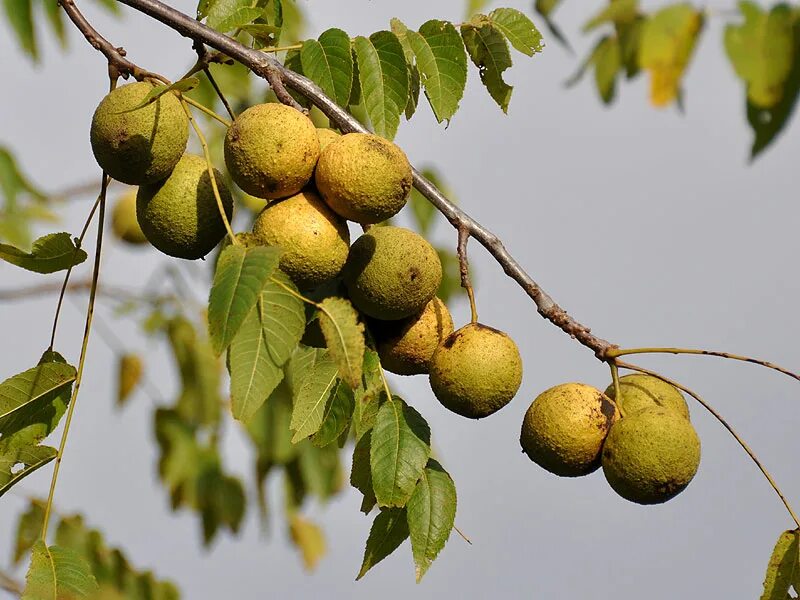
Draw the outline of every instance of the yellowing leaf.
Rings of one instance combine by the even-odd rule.
[[[307,571],[313,571],[319,561],[326,553],[326,547],[325,538],[322,529],[317,525],[294,513],[290,518],[289,526],[290,536],[293,543],[300,549],[304,565]]]
[[[668,105],[678,97],[682,77],[691,57],[699,33],[703,24],[703,15],[690,4],[681,3],[659,10],[646,20],[642,30],[639,49],[639,65],[650,72],[650,99],[653,106],[660,107]]]
[[[119,357],[118,364],[118,382],[117,403],[120,407],[124,404],[141,379],[143,371],[143,364],[141,358],[135,354],[125,354]]]
[[[794,585],[796,590],[800,579],[800,549],[797,530],[784,531],[778,539],[767,567],[761,600],[787,600],[790,588]]]
[[[21,600],[43,600],[51,598],[57,600],[76,600],[90,597],[97,589],[97,583],[86,560],[73,550],[56,546],[46,546],[44,542],[38,541],[33,548],[31,563],[26,578],[26,586]]]
[[[777,104],[783,97],[785,84],[791,72],[794,61],[795,42],[793,32],[794,19],[790,7],[785,4],[776,5],[768,12],[764,12],[755,2],[740,2],[741,10],[744,20],[742,24],[726,26],[724,37],[726,52],[737,74],[746,84],[748,97],[751,103],[759,107],[769,108]]]
[[[343,298],[335,297],[328,297],[319,304],[321,313],[319,319],[319,323],[332,358],[337,364],[341,378],[354,389],[360,384],[365,347],[364,326],[359,320],[358,313],[349,301]]]

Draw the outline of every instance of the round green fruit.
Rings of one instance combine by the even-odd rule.
[[[432,356],[430,364],[430,385],[437,399],[448,409],[460,415],[475,419],[486,417],[501,409],[511,401],[520,387],[522,376],[522,361],[516,344],[505,333],[479,323],[471,323],[452,333],[441,343]]]
[[[253,235],[264,245],[280,246],[284,252],[280,259],[280,268],[302,289],[313,288],[336,277],[342,269],[348,257],[350,237],[346,221],[333,212],[312,189],[307,189],[291,197],[271,203],[258,215],[253,226]]]
[[[428,373],[431,357],[441,342],[454,331],[452,318],[444,302],[435,296],[421,312],[405,319],[394,321],[383,321],[373,320],[370,324],[370,330],[375,338],[377,350],[383,367],[389,371],[401,375],[411,375]]]
[[[442,277],[441,262],[435,249],[421,236],[407,229],[393,226],[383,226],[372,228],[357,239],[351,247],[343,273],[343,278],[351,300],[358,309],[370,317],[383,320],[395,320],[404,318],[420,312],[435,295],[440,285]]]
[[[120,86],[106,95],[95,111],[91,124],[90,141],[95,158],[101,168],[112,178],[127,184],[138,185],[153,183],[167,177],[185,152],[188,139],[188,119],[177,96],[169,91],[153,102],[134,110],[147,96],[154,86],[146,81]]]
[[[661,407],[650,407],[624,417],[612,426],[602,451],[602,466],[606,479],[617,494],[630,501],[641,504],[656,504],[668,501],[686,488],[698,470],[701,453],[700,441],[691,423],[676,411]]]
[[[685,399],[681,392],[675,387],[654,376],[639,373],[622,376],[619,380],[621,396],[620,403],[622,412],[631,415],[643,409],[655,406],[660,406],[674,411],[686,418],[689,419],[689,410]],[[605,394],[613,400],[617,399],[613,383],[606,389]]]
[[[350,220],[366,224],[379,223],[393,216],[403,208],[412,186],[412,172],[407,157],[398,146],[376,135],[360,133],[349,133],[328,144],[320,156],[315,173],[316,185],[324,199],[335,212]]]
[[[139,245],[146,244],[148,241],[137,221],[136,210],[136,201],[137,191],[133,189],[118,198],[112,210],[111,219],[112,232],[119,239],[131,245]]]
[[[202,157],[186,154],[180,160],[168,178],[155,184],[140,186],[137,197],[137,218],[142,230],[150,243],[165,254],[179,258],[196,259],[204,257],[224,238],[226,231],[208,173],[206,161]],[[216,183],[227,217],[231,219],[233,204],[231,195],[220,173],[214,169]]]
[[[299,192],[311,179],[320,151],[320,145],[316,129],[310,119],[297,110],[279,103],[270,103],[252,106],[239,115],[228,130],[224,146],[225,162],[233,181],[245,192],[260,198],[273,199],[288,197]]]
[[[603,443],[611,426],[620,416],[613,402],[598,389],[582,383],[567,383],[550,388],[539,395],[530,406],[523,420],[520,441],[523,450],[530,459],[548,471],[557,475],[572,477],[586,475],[597,470],[600,466]]]

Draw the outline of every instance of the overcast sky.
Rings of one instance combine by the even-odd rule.
[[[458,487],[457,525],[474,541],[470,547],[454,534],[420,586],[415,584],[409,543],[355,584],[371,519],[358,513],[360,496],[350,489],[324,510],[313,507],[308,512],[325,526],[330,552],[313,576],[306,575],[279,527],[268,540],[260,536],[253,509],[238,540],[223,534],[208,553],[199,547],[199,522],[193,514],[169,512],[167,495],[157,480],[150,400],[140,392],[122,414],[113,410],[115,355],[94,335],[55,501],[60,512],[82,511],[111,544],[123,546],[134,564],[175,579],[187,599],[235,597],[430,598],[754,598],[760,593],[764,570],[776,537],[792,524],[771,489],[729,435],[697,405],[689,405],[704,448],[700,472],[686,491],[665,506],[641,507],[617,498],[599,472],[580,479],[561,479],[542,471],[518,450],[521,417],[536,394],[557,383],[576,380],[605,388],[609,372],[591,353],[540,318],[528,298],[475,243],[470,257],[478,273],[477,297],[481,321],[512,334],[526,363],[522,387],[515,401],[492,417],[475,423],[448,412],[434,399],[425,377],[393,379],[393,383],[431,423],[434,443]],[[797,275],[799,205],[795,186],[800,142],[797,123],[752,166],[746,165],[750,138],[745,119],[743,91],[725,58],[721,43],[722,21],[709,22],[686,82],[686,115],[649,108],[644,78],[620,89],[620,100],[611,110],[601,107],[589,79],[571,91],[561,86],[578,62],[553,41],[533,60],[517,54],[507,79],[515,86],[508,117],[495,106],[471,69],[466,97],[448,129],[435,123],[427,104],[396,138],[415,164],[436,163],[465,209],[504,239],[510,251],[559,303],[600,335],[624,346],[662,345],[696,346],[750,354],[798,369],[797,343],[800,290]],[[73,33],[68,54],[46,43],[43,65],[34,69],[17,51],[6,30],[0,28],[0,143],[12,146],[25,170],[45,189],[56,190],[97,176],[88,141],[89,120],[107,85],[103,58]],[[796,464],[800,390],[796,382],[759,368],[707,358],[655,357],[640,361],[698,390],[728,418],[768,465],[790,499],[800,502]],[[311,12],[310,36],[336,25],[354,36],[386,28],[392,15],[415,27],[431,17],[461,20],[464,2],[300,1]],[[112,21],[84,0],[79,3],[104,34],[140,65],[174,78],[192,62],[191,43],[125,8],[125,20]],[[0,305],[4,378],[32,366],[46,345],[55,296]],[[103,260],[103,282],[142,285],[164,258],[110,243]],[[100,315],[132,349],[148,353],[148,376],[168,398],[176,388],[161,346],[138,335],[136,325],[100,309]],[[17,493],[0,498],[0,566],[9,564],[15,519],[26,503]],[[596,2],[566,2],[557,17],[582,57],[592,42],[575,33]],[[76,363],[83,323],[80,311],[68,301],[56,347]],[[231,470],[249,476],[249,447],[231,425],[225,438],[225,461]],[[40,283],[46,278],[0,264],[1,289]],[[63,228],[77,234],[90,202],[88,198],[70,205]],[[51,472],[48,466],[16,489],[22,494],[44,494]],[[444,222],[436,230],[436,241],[456,245],[455,233]],[[468,320],[468,307],[458,302],[452,309],[459,325]],[[194,0],[173,0],[172,5],[191,13]],[[500,3],[529,11],[529,2]]]

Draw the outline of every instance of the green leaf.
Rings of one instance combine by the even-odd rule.
[[[58,455],[56,449],[48,446],[38,445],[25,446],[13,445],[8,448],[0,446],[0,496],[4,495],[7,491],[26,477],[51,461]]]
[[[324,503],[335,494],[341,487],[343,482],[338,448],[334,446],[319,448],[315,446],[308,440],[303,440],[299,445],[299,463],[300,473],[306,489],[318,497]]]
[[[373,488],[370,463],[371,445],[371,431],[367,431],[357,442],[354,448],[351,469],[350,481],[351,485],[362,493],[364,497],[361,508],[362,512],[367,513],[374,507],[376,500]]]
[[[248,314],[232,342],[229,348],[231,408],[234,418],[248,424],[255,414],[283,378],[283,371],[270,356],[268,343],[262,320],[263,313],[262,302]]]
[[[21,560],[32,548],[41,535],[44,520],[45,504],[42,500],[36,499],[31,499],[28,508],[20,517],[18,522],[15,543],[13,560],[14,564],[18,564]]]
[[[703,14],[687,2],[668,6],[656,12],[648,18],[642,29],[639,50],[639,65],[650,72],[650,101],[656,107],[666,106],[678,97],[683,74],[691,58],[699,34],[703,25]]]
[[[610,104],[614,100],[616,89],[616,80],[618,72],[622,66],[621,61],[622,60],[619,42],[616,36],[606,36],[600,42],[593,53],[592,58],[592,62],[595,68],[595,81],[599,95],[604,104]]]
[[[224,33],[251,22],[257,18],[263,13],[263,9],[254,8],[255,0],[209,0],[208,2],[202,3],[198,6],[198,13],[206,18],[207,25],[212,28]]]
[[[226,247],[221,253],[218,260],[210,294],[208,311],[209,333],[213,349],[218,356],[228,347],[249,313],[255,305],[266,283],[277,267],[281,251],[274,247],[261,246],[246,248],[239,244]]]
[[[421,83],[419,70],[415,62],[415,56],[408,39],[408,29],[404,23],[395,17],[390,20],[391,31],[396,35],[402,46],[408,71],[409,85],[409,97],[404,112],[406,120],[410,120],[416,110],[418,103]]]
[[[532,56],[536,53],[541,52],[543,47],[541,34],[531,20],[524,13],[512,8],[499,8],[494,10],[489,14],[489,18],[495,27],[502,32],[507,39],[516,50],[528,56]]]
[[[513,88],[504,81],[502,77],[504,71],[512,65],[508,44],[502,33],[490,23],[487,22],[479,25],[465,24],[461,26],[461,35],[468,53],[473,63],[479,70],[481,80],[491,96],[504,112],[507,112]]]
[[[311,438],[312,443],[318,447],[324,447],[336,441],[347,428],[352,417],[355,402],[353,392],[340,380],[335,392],[330,397],[324,411],[322,424],[320,428]]]
[[[26,578],[26,586],[21,600],[42,600],[48,598],[60,600],[73,600],[90,597],[97,589],[97,583],[86,560],[73,550],[56,546],[48,546],[42,541],[38,541],[33,548],[31,563]]]
[[[15,375],[0,384],[0,450],[11,441],[12,436],[25,430],[27,443],[40,441],[54,429],[68,403],[72,385],[76,377],[75,367],[63,363],[49,362]]]
[[[371,528],[366,544],[365,552],[361,568],[357,576],[356,580],[360,579],[374,566],[393,552],[409,535],[405,508],[392,508],[381,511],[376,517]]]
[[[359,385],[361,378],[364,353],[365,349],[364,326],[359,320],[359,315],[349,300],[338,297],[330,297],[323,300],[319,305],[320,309],[319,324],[332,358],[337,364],[340,376],[353,390]]]
[[[122,111],[118,114],[133,112],[151,104],[156,101],[165,94],[172,91],[176,91],[182,93],[188,92],[200,85],[200,80],[196,77],[189,77],[175,82],[169,85],[159,84],[155,85],[141,101],[133,107]]]
[[[353,416],[354,429],[357,440],[359,439],[374,426],[378,410],[385,396],[380,360],[378,354],[374,350],[366,349],[364,357],[362,375],[362,382],[355,391],[355,404]]]
[[[176,409],[182,420],[195,425],[215,425],[219,423],[222,399],[219,392],[221,366],[207,339],[198,335],[193,324],[181,315],[168,320],[166,327],[169,342],[181,380],[181,390],[176,402]]]
[[[248,24],[242,26],[242,30],[249,34],[261,47],[274,46],[277,38],[281,31],[280,27],[272,25],[260,24]]]
[[[765,12],[754,2],[740,2],[744,20],[743,24],[726,26],[724,38],[727,55],[737,74],[746,84],[748,101],[755,106],[768,109],[779,103],[783,96],[785,84],[791,73],[795,55],[795,42],[793,34],[794,18],[790,7],[784,3],[773,6],[769,12]]]
[[[295,399],[290,427],[295,432],[291,441],[295,443],[317,432],[322,425],[325,409],[331,396],[336,390],[336,383],[338,379],[337,367],[328,353],[321,355],[310,371],[304,378],[303,382]]]
[[[427,98],[438,121],[449,120],[456,112],[465,89],[467,72],[466,53],[458,32],[451,22],[431,20],[423,24],[418,33],[410,30],[406,33],[408,42],[414,53],[422,84]]]
[[[535,11],[542,17],[549,31],[554,38],[568,50],[573,52],[569,42],[561,30],[552,18],[552,14],[561,2],[561,0],[535,0],[534,7]]]
[[[787,600],[790,589],[794,586],[796,591],[800,582],[800,547],[798,543],[798,530],[790,530],[782,533],[778,539],[767,567],[761,600]]]
[[[3,0],[5,11],[10,25],[22,50],[31,57],[34,61],[38,60],[38,51],[32,12],[32,0]]]
[[[292,444],[290,426],[292,407],[292,399],[291,394],[285,378],[275,389],[251,421],[247,423],[247,431],[258,452],[259,458],[265,462],[283,465],[291,461],[297,454],[297,445]]]
[[[583,25],[582,30],[585,33],[589,32],[606,23],[621,24],[628,24],[634,21],[637,17],[639,13],[638,8],[638,0],[614,0]]]
[[[347,33],[339,29],[327,29],[317,40],[308,40],[304,42],[300,54],[304,74],[320,86],[326,94],[335,100],[338,105],[346,105],[350,96],[353,79],[353,59],[351,51],[350,39]]]
[[[354,47],[358,63],[358,74],[360,87],[367,113],[376,133],[388,139],[393,139],[399,126],[400,114],[404,111],[408,101],[409,89],[408,72],[402,46],[396,35],[388,31],[380,31],[373,34],[368,38],[361,36],[355,38]]]
[[[436,460],[430,459],[407,505],[407,518],[416,570],[416,580],[420,581],[431,564],[445,545],[454,526],[457,499],[455,486],[450,476]]]
[[[297,347],[306,327],[304,302],[297,296],[298,292],[294,283],[281,270],[276,270],[264,286],[261,295],[262,324],[270,356],[277,366],[283,366],[289,359]]]
[[[131,353],[126,353],[118,356],[117,369],[117,391],[116,404],[120,407],[124,406],[131,394],[135,389],[141,380],[143,371],[143,364],[141,359],[137,354]]]
[[[432,203],[419,192],[416,188],[412,188],[409,200],[409,202],[419,233],[425,237],[431,232],[431,228],[434,222],[434,218],[439,214]],[[452,190],[445,184],[439,172],[433,166],[426,166],[421,169],[422,175],[437,187],[449,198],[453,198]]]
[[[420,414],[396,395],[382,403],[377,415],[372,434],[370,461],[372,478],[375,493],[379,506],[401,507],[406,505],[414,490],[416,483],[421,477],[431,452],[429,426]]]
[[[294,352],[285,367],[285,375],[288,386],[294,402],[296,402],[301,388],[304,382],[312,372],[314,365],[323,360],[329,360],[329,354],[327,350],[323,349],[300,345]]]
[[[261,17],[263,12],[262,9],[243,6],[235,10],[215,25],[213,27],[219,31],[224,32],[232,31],[249,24]]]
[[[39,238],[34,243],[30,253],[25,252],[13,246],[5,244],[0,244],[0,259],[30,271],[46,274],[68,269],[84,262],[88,255],[75,244],[67,232],[48,234]]]

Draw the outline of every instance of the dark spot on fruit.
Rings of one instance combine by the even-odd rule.
[[[419,270],[415,267],[410,267],[409,270],[409,275],[411,282],[415,281],[420,274]]]
[[[443,343],[443,346],[448,349],[452,348],[452,347],[456,342],[461,335],[461,332],[455,332],[447,337]]]
[[[474,323],[472,326],[478,329],[486,330],[497,334],[504,335],[506,335],[501,331],[499,330],[489,326],[479,323]]]

